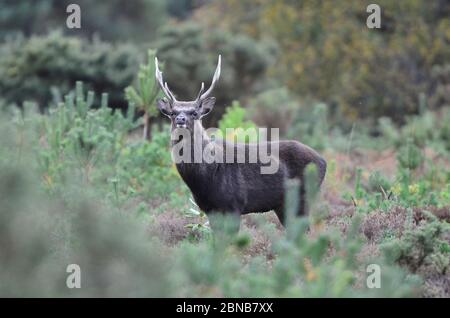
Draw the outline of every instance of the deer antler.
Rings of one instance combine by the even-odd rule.
[[[204,90],[204,82],[202,82],[200,90],[196,98],[196,101],[199,101]]]
[[[197,100],[200,101],[204,100],[205,99],[210,95],[214,88],[216,84],[220,77],[221,67],[221,55],[219,55],[218,60],[217,66],[213,77],[211,85],[205,93],[203,93],[204,87],[204,83],[202,83],[202,85],[199,94],[198,92]]]
[[[174,102],[177,101],[175,97],[168,87],[167,82],[164,82],[163,80],[162,73],[159,69],[158,64],[158,60],[156,56],[155,58],[155,75],[161,88],[166,96]]]

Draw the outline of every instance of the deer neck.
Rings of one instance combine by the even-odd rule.
[[[198,194],[207,192],[207,188],[203,185],[210,183],[205,183],[205,176],[207,179],[210,175],[209,170],[214,168],[212,164],[204,164],[202,156],[200,159],[201,163],[196,162],[195,152],[198,151],[202,153],[206,146],[211,140],[207,134],[200,121],[199,120],[194,123],[194,131],[188,131],[190,132],[189,136],[185,136],[179,140],[172,141],[172,151],[179,154],[179,149],[182,148],[183,156],[184,158],[184,151],[190,152],[190,162],[180,162],[176,163],[176,167],[181,177],[192,191]],[[190,145],[186,145],[189,141]]]
[[[192,136],[191,139],[192,142],[201,142],[202,144],[202,148],[211,141],[202,124],[201,120],[196,120],[194,123],[194,132],[190,135]]]
[[[190,163],[199,163],[198,160],[200,160],[204,149],[211,141],[210,137],[208,135],[202,125],[201,120],[195,120],[193,130],[187,130],[183,131],[181,135],[177,135],[172,137],[172,150],[179,154],[179,150],[182,149],[183,156],[185,153],[183,152],[187,151],[190,155]],[[185,165],[185,163],[177,163],[177,166],[181,165]]]

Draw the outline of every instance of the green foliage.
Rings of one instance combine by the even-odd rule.
[[[450,151],[450,125],[446,124],[444,124],[450,122],[450,107],[448,107],[443,109],[443,113],[442,118],[443,125],[441,127],[439,136],[444,143],[446,151]]]
[[[249,106],[248,105],[249,114],[252,119],[258,126],[263,127],[271,128],[271,127],[280,129],[280,135],[284,136],[294,121],[296,112],[300,113],[298,104],[296,100],[284,86],[283,88],[271,89],[262,92],[258,94],[248,102]]]
[[[45,108],[52,101],[59,102],[64,95],[70,92],[76,81],[83,81],[91,89],[98,92],[105,92],[109,93],[110,104],[114,107],[126,107],[126,103],[123,97],[123,89],[132,82],[140,61],[140,55],[135,46],[126,44],[114,45],[97,40],[89,41],[63,36],[56,31],[45,36],[34,36],[28,39],[18,38],[4,42],[0,47],[0,89],[5,103],[21,105],[25,101],[33,101],[38,103],[41,108]]]
[[[34,34],[41,34],[53,29],[60,28],[67,34],[89,37],[98,33],[103,39],[111,41],[123,40],[147,41],[154,38],[157,28],[167,19],[166,12],[166,3],[162,0],[138,0],[128,3],[118,0],[112,0],[104,2],[100,1],[93,2],[88,0],[80,0],[75,3],[80,6],[82,29],[69,29],[65,27],[67,16],[66,9],[68,5],[74,3],[69,0],[59,0],[19,1],[0,0],[0,38],[16,33],[22,33],[28,36]]]
[[[189,200],[192,206],[188,210],[184,211],[184,215],[188,218],[193,219],[198,222],[189,223],[185,226],[191,230],[189,238],[193,241],[197,241],[200,239],[210,238],[212,234],[210,224],[208,218],[204,212],[200,210],[198,206],[191,197]]]
[[[156,54],[156,51],[152,50],[148,50],[148,61],[146,65],[141,65],[138,74],[138,86],[137,90],[132,86],[128,86],[125,90],[125,96],[127,100],[131,103],[133,103],[142,110],[150,114],[152,117],[157,115],[157,110],[154,104],[159,92],[159,87],[155,77],[155,64],[154,62]]]
[[[103,94],[101,107],[93,110],[94,94],[91,90],[85,96],[81,82],[77,82],[75,95],[71,94],[65,97],[65,101],[49,109],[49,116],[42,117],[39,122],[41,139],[45,146],[37,147],[40,155],[38,161],[47,181],[48,189],[58,189],[61,182],[65,182],[68,172],[77,174],[81,177],[94,182],[102,181],[110,174],[114,173],[114,165],[124,144],[127,131],[135,126],[133,119],[133,111],[131,107],[125,118],[120,112],[113,112],[107,105],[107,96]],[[103,165],[104,169],[92,169],[98,165]],[[33,117],[32,113],[26,113],[25,118],[29,115]]]
[[[365,264],[356,258],[362,246],[363,240],[358,234],[358,222],[356,218],[349,231],[344,237],[333,229],[323,231],[312,237],[306,235],[310,224],[307,218],[291,217],[286,230],[286,237],[278,238],[273,247],[276,257],[269,265],[266,259],[258,257],[252,259],[247,266],[242,267],[236,252],[248,244],[246,237],[237,237],[232,235],[234,222],[228,217],[215,216],[214,219],[222,230],[213,242],[201,242],[195,247],[189,244],[184,244],[179,248],[182,252],[177,269],[182,274],[184,287],[179,291],[181,297],[190,295],[236,297],[320,297],[372,296],[387,295],[391,297],[414,296],[414,287],[417,283],[407,277],[399,267],[385,262],[381,258],[370,261],[378,262],[383,269],[382,281],[383,291],[364,287],[355,288],[361,268],[365,268]],[[327,252],[333,250],[332,256]],[[298,192],[298,187],[292,192]],[[227,232],[227,228],[232,232]]]
[[[97,191],[102,192],[118,203],[131,196],[153,197],[167,194],[175,188],[179,178],[172,164],[169,149],[169,134],[167,129],[164,133],[155,132],[152,142],[127,142],[128,132],[139,124],[134,121],[134,108],[130,107],[125,115],[120,112],[115,112],[107,107],[106,95],[103,95],[101,107],[94,108],[94,92],[88,92],[85,96],[81,83],[77,83],[76,95],[66,95],[65,102],[49,108],[49,116],[36,116],[30,111],[25,113],[24,118],[17,117],[17,123],[36,121],[40,138],[40,144],[35,146],[38,154],[37,160],[47,189],[52,192],[58,191],[75,176],[90,183],[98,186]],[[26,125],[22,123],[21,128],[26,131]]]
[[[436,65],[432,68],[431,72],[431,76],[433,84],[435,88],[432,95],[428,101],[432,109],[436,109],[440,107],[450,107],[450,88],[448,84],[450,81],[450,63],[440,65]]]
[[[331,2],[303,1],[215,1],[211,2],[146,0],[97,2],[79,0],[82,11],[82,30],[61,30],[66,35],[99,36],[114,43],[63,36],[61,32],[42,35],[49,28],[65,26],[67,0],[18,1],[0,0],[0,110],[0,292],[0,296],[49,297],[175,296],[180,297],[399,297],[425,295],[448,295],[450,177],[448,156],[450,149],[449,64],[448,3],[413,0],[405,3],[382,1],[382,30],[365,29],[365,2],[351,1],[343,8]],[[324,153],[329,167],[321,195],[317,186],[317,169],[311,166],[305,172],[306,183],[288,182],[286,199],[287,227],[280,231],[268,215],[245,216],[241,225],[237,216],[206,215],[195,204],[171,160],[169,127],[147,128],[152,134],[148,141],[137,140],[131,134],[143,121],[136,118],[135,107],[151,117],[158,113],[153,103],[158,93],[154,78],[154,51],[148,51],[148,63],[142,65],[138,45],[152,39],[164,68],[164,77],[181,99],[193,99],[202,83],[209,85],[218,54],[222,54],[222,75],[214,94],[217,98],[216,110],[205,119],[207,127],[217,122],[222,133],[228,128],[276,127],[282,135],[300,141]],[[399,163],[395,174],[378,167],[354,168],[389,147]],[[82,289],[67,289],[66,284],[68,263],[81,265]],[[381,266],[381,288],[369,289],[366,284],[368,263]],[[299,186],[305,187],[310,213],[307,217],[296,217]],[[373,216],[372,226],[380,231],[381,243],[363,235],[361,221]],[[166,5],[170,14],[185,20],[195,6],[195,23],[167,20]],[[230,137],[242,142],[258,141],[238,131]],[[338,197],[353,183],[353,189],[344,194],[345,204]],[[23,32],[29,38],[13,37],[12,32]],[[127,108],[127,112],[114,111],[108,106]],[[439,293],[429,291],[439,284],[443,285]]]
[[[370,174],[368,182],[368,187],[370,191],[377,191],[382,192],[390,189],[391,187],[391,183],[380,171],[376,171],[371,174]]]
[[[26,168],[28,162],[24,160],[18,164],[11,161],[0,166],[0,189],[4,195],[0,196],[0,238],[4,244],[0,252],[0,278],[2,282],[0,289],[0,296],[5,297],[72,297],[167,296],[170,289],[167,283],[167,267],[163,265],[163,256],[153,242],[149,241],[144,224],[118,211],[111,206],[109,210],[97,200],[92,200],[92,188],[84,188],[80,183],[65,186],[61,194],[48,198],[39,189],[39,179]],[[66,285],[67,274],[66,269],[69,264],[78,264],[81,270],[81,289],[69,289]]]
[[[302,142],[318,150],[324,150],[328,145],[328,132],[329,132],[327,119],[328,109],[327,105],[320,103],[314,103],[297,110],[292,125],[289,129],[287,135],[288,137]]]
[[[413,228],[413,219],[412,212],[410,213],[406,231],[401,238],[395,239],[386,243],[383,247],[391,258],[395,261],[409,268],[412,272],[416,273],[426,267],[428,268],[427,276],[431,276],[435,274],[441,274],[445,275],[450,267],[450,247],[449,243],[445,238],[450,231],[450,223],[442,222],[434,215],[424,209],[425,220],[420,223],[417,228]]]
[[[285,0],[250,3],[243,1],[226,0],[210,5],[201,16],[205,25],[249,35],[257,39],[269,38],[274,40],[279,49],[278,61],[269,71],[300,97],[308,96],[336,107],[336,115],[342,114],[340,125],[349,124],[357,118],[375,119],[382,116],[387,116],[401,123],[405,114],[417,113],[420,108],[420,92],[436,107],[443,107],[448,99],[448,63],[450,52],[448,41],[450,36],[448,14],[450,7],[448,2],[437,1],[432,3],[421,0],[411,0],[406,3],[387,0],[376,2],[382,9],[382,29],[370,29],[365,26],[368,15],[365,10],[371,1],[354,0],[337,4],[327,1],[318,3],[314,0],[296,1]]]
[[[349,137],[353,143],[364,149],[371,149],[376,144],[381,144],[381,150],[392,146],[396,151],[396,156],[398,164],[397,176],[388,179],[378,170],[370,174],[360,170],[356,170],[355,185],[354,193],[345,193],[344,198],[356,206],[358,210],[367,212],[376,209],[388,210],[398,204],[405,207],[423,207],[431,205],[441,208],[449,204],[447,193],[449,174],[445,166],[436,165],[436,161],[448,158],[447,144],[446,135],[447,125],[444,119],[448,116],[449,108],[445,107],[438,112],[432,112],[424,108],[421,115],[407,117],[405,125],[399,128],[388,118],[380,118],[378,125],[381,136],[374,138],[359,133],[354,142],[352,132]],[[429,158],[426,154],[431,149],[436,153],[434,159]],[[361,176],[363,172],[369,177],[362,180]],[[366,145],[364,147],[361,141],[365,141]],[[337,138],[333,136],[335,145]]]
[[[361,182],[356,181],[356,187],[355,194],[345,193],[344,198],[356,206],[359,211],[367,213],[367,212],[379,209],[386,211],[398,205],[405,207],[424,207],[429,206],[442,207],[447,206],[450,201],[448,199],[448,190],[442,190],[435,188],[428,180],[422,180],[415,182],[411,179],[411,176],[408,171],[401,171],[397,177],[399,181],[389,188],[383,188],[378,185],[379,180],[375,180],[373,174],[367,189]],[[386,187],[389,183],[384,178],[380,180]],[[377,184],[378,188],[373,188],[373,184]]]
[[[246,119],[247,115],[246,109],[242,108],[238,102],[234,101],[231,106],[227,108],[225,113],[222,118],[219,122],[219,128],[226,139],[231,140],[237,140],[237,142],[245,142],[243,143],[256,142],[257,140],[257,133],[258,133],[256,125],[251,121]],[[232,134],[227,134],[227,128],[232,129]],[[253,133],[246,134],[245,131],[247,130]]]
[[[289,185],[286,211],[289,217],[285,234],[279,235],[269,226],[265,230],[271,242],[272,259],[260,255],[243,257],[255,242],[255,237],[244,232],[236,234],[239,219],[216,216],[205,216],[195,205],[189,206],[187,191],[170,160],[168,127],[162,132],[154,131],[151,142],[135,141],[127,135],[135,126],[132,106],[126,114],[112,111],[107,105],[107,96],[103,95],[101,105],[96,105],[94,93],[84,91],[81,83],[77,83],[74,93],[67,95],[65,101],[50,107],[47,115],[37,114],[35,105],[28,103],[22,108],[2,117],[0,128],[0,190],[7,195],[0,197],[0,237],[3,242],[13,242],[1,251],[2,296],[135,296],[316,297],[400,297],[417,295],[418,278],[404,271],[417,260],[411,254],[425,238],[422,250],[428,253],[424,264],[432,264],[442,273],[449,265],[445,263],[448,249],[441,229],[438,236],[433,229],[445,225],[424,225],[424,234],[412,232],[401,239],[399,247],[385,250],[381,257],[360,257],[366,243],[359,230],[360,218],[358,214],[351,218],[348,229],[343,233],[332,226],[323,226],[327,216],[323,206],[313,203],[317,195],[317,170],[306,171],[306,191],[312,210],[310,217],[295,217],[299,183]],[[379,173],[372,174],[366,186],[362,168],[357,173],[354,200],[369,211],[385,206],[386,213],[397,204],[413,206],[430,205],[433,194],[437,203],[448,203],[449,189],[437,191],[430,182],[420,180],[417,192],[412,174],[397,179],[402,189],[398,192],[391,187],[392,195],[387,199],[379,187],[388,188],[389,181]],[[188,220],[181,226],[187,234],[182,242],[173,247],[163,246],[148,228],[158,226],[157,217],[167,213],[166,209],[175,209]],[[245,120],[245,110],[235,103],[222,121],[223,127],[252,127],[252,123]],[[80,265],[83,273],[82,287],[79,291],[65,288],[66,266],[73,263]],[[379,264],[382,269],[382,289],[368,289],[365,284],[367,264]],[[407,264],[391,256],[404,254]]]
[[[367,181],[362,179],[364,171],[360,168],[356,168],[355,181],[355,187],[353,193],[348,192],[344,193],[343,198],[356,207],[358,211],[366,213],[371,211],[380,209],[386,212],[396,206],[411,207],[425,207],[432,206],[440,208],[447,206],[450,202],[448,194],[448,177],[441,174],[442,179],[437,179],[435,173],[431,173],[421,178],[415,176],[411,168],[410,159],[405,161],[407,165],[400,164],[397,174],[394,182],[388,179],[379,171],[375,171],[369,175]],[[425,169],[430,168],[427,166],[433,166],[433,162],[427,162]],[[399,152],[399,156],[406,156],[403,152]]]
[[[179,188],[179,184],[180,180],[177,172],[173,165],[169,149],[170,143],[169,127],[165,127],[164,132],[154,132],[151,142],[143,142],[131,143],[123,149],[118,160],[118,169],[117,173],[127,194],[138,194],[150,197],[163,196]]]
[[[423,163],[424,159],[421,149],[414,144],[410,138],[403,147],[399,149],[399,152],[397,157],[399,164],[400,168],[414,170],[416,169]]]
[[[396,148],[402,148],[404,158],[401,159],[407,166],[406,157],[408,152],[408,148],[405,143],[412,145],[411,152],[418,152],[413,150],[414,146],[421,148],[429,147],[438,152],[443,154],[450,149],[450,138],[448,121],[450,120],[450,107],[444,105],[441,110],[437,112],[430,111],[425,105],[420,115],[408,116],[405,119],[405,124],[399,127],[393,123],[390,119],[385,117],[379,119],[376,129],[381,135],[379,139],[386,147],[392,146]],[[412,156],[420,162],[420,158],[415,155]]]
[[[125,98],[131,103],[135,105],[144,112],[144,134],[143,132],[144,140],[148,138],[151,127],[149,127],[149,118],[157,116],[159,112],[155,104],[156,99],[159,95],[159,86],[155,76],[156,67],[154,62],[156,57],[156,50],[148,50],[148,62],[144,65],[140,65],[137,81],[138,85],[137,91],[132,85],[125,88]]]
[[[117,154],[117,144],[126,127],[130,125],[128,119],[104,106],[96,110],[88,109],[85,97],[78,84],[76,98],[68,97],[66,102],[51,110],[49,116],[40,116],[34,109],[26,108],[24,113],[17,113],[12,121],[2,115],[0,126],[0,189],[2,193],[0,200],[0,239],[4,244],[0,252],[0,294],[4,297],[65,297],[160,296],[167,295],[168,287],[161,255],[146,234],[146,224],[133,217],[134,213],[125,213],[111,196],[103,194],[114,191],[105,180],[96,180],[98,175],[112,175],[114,164],[113,155]],[[66,285],[67,274],[66,269],[69,264],[78,264],[81,268],[81,289],[69,289]],[[89,172],[84,169],[86,157],[94,170]],[[76,173],[82,170],[82,178]],[[50,196],[45,190],[51,188]],[[92,177],[86,178],[84,172]]]

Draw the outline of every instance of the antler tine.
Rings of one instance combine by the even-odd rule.
[[[171,99],[172,101],[176,101],[176,100],[174,96],[168,87],[167,82],[164,82],[163,80],[162,73],[159,69],[157,56],[156,58],[155,56],[155,76],[159,84],[165,95]]]
[[[159,84],[161,89],[166,93],[165,90],[163,82],[162,73],[159,69],[158,60],[156,56],[155,58],[155,76],[158,81]]]
[[[218,63],[213,77],[211,85],[205,93],[200,96],[200,100],[202,100],[206,98],[210,95],[214,88],[216,84],[220,77],[221,67],[221,55],[219,55],[218,59]]]
[[[204,90],[204,82],[202,82],[201,87],[196,99],[197,101],[201,99],[200,98]]]
[[[174,95],[172,93],[168,87],[167,82],[165,82],[164,87],[165,87],[165,91],[169,94],[169,97],[173,100],[171,101],[176,101],[176,99]]]

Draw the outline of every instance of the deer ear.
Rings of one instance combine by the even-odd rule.
[[[213,108],[215,104],[215,97],[208,97],[202,101],[200,108],[201,115],[200,117],[206,116]]]
[[[169,117],[171,117],[171,107],[170,103],[167,99],[163,98],[161,98],[157,100],[157,106],[161,113]]]

